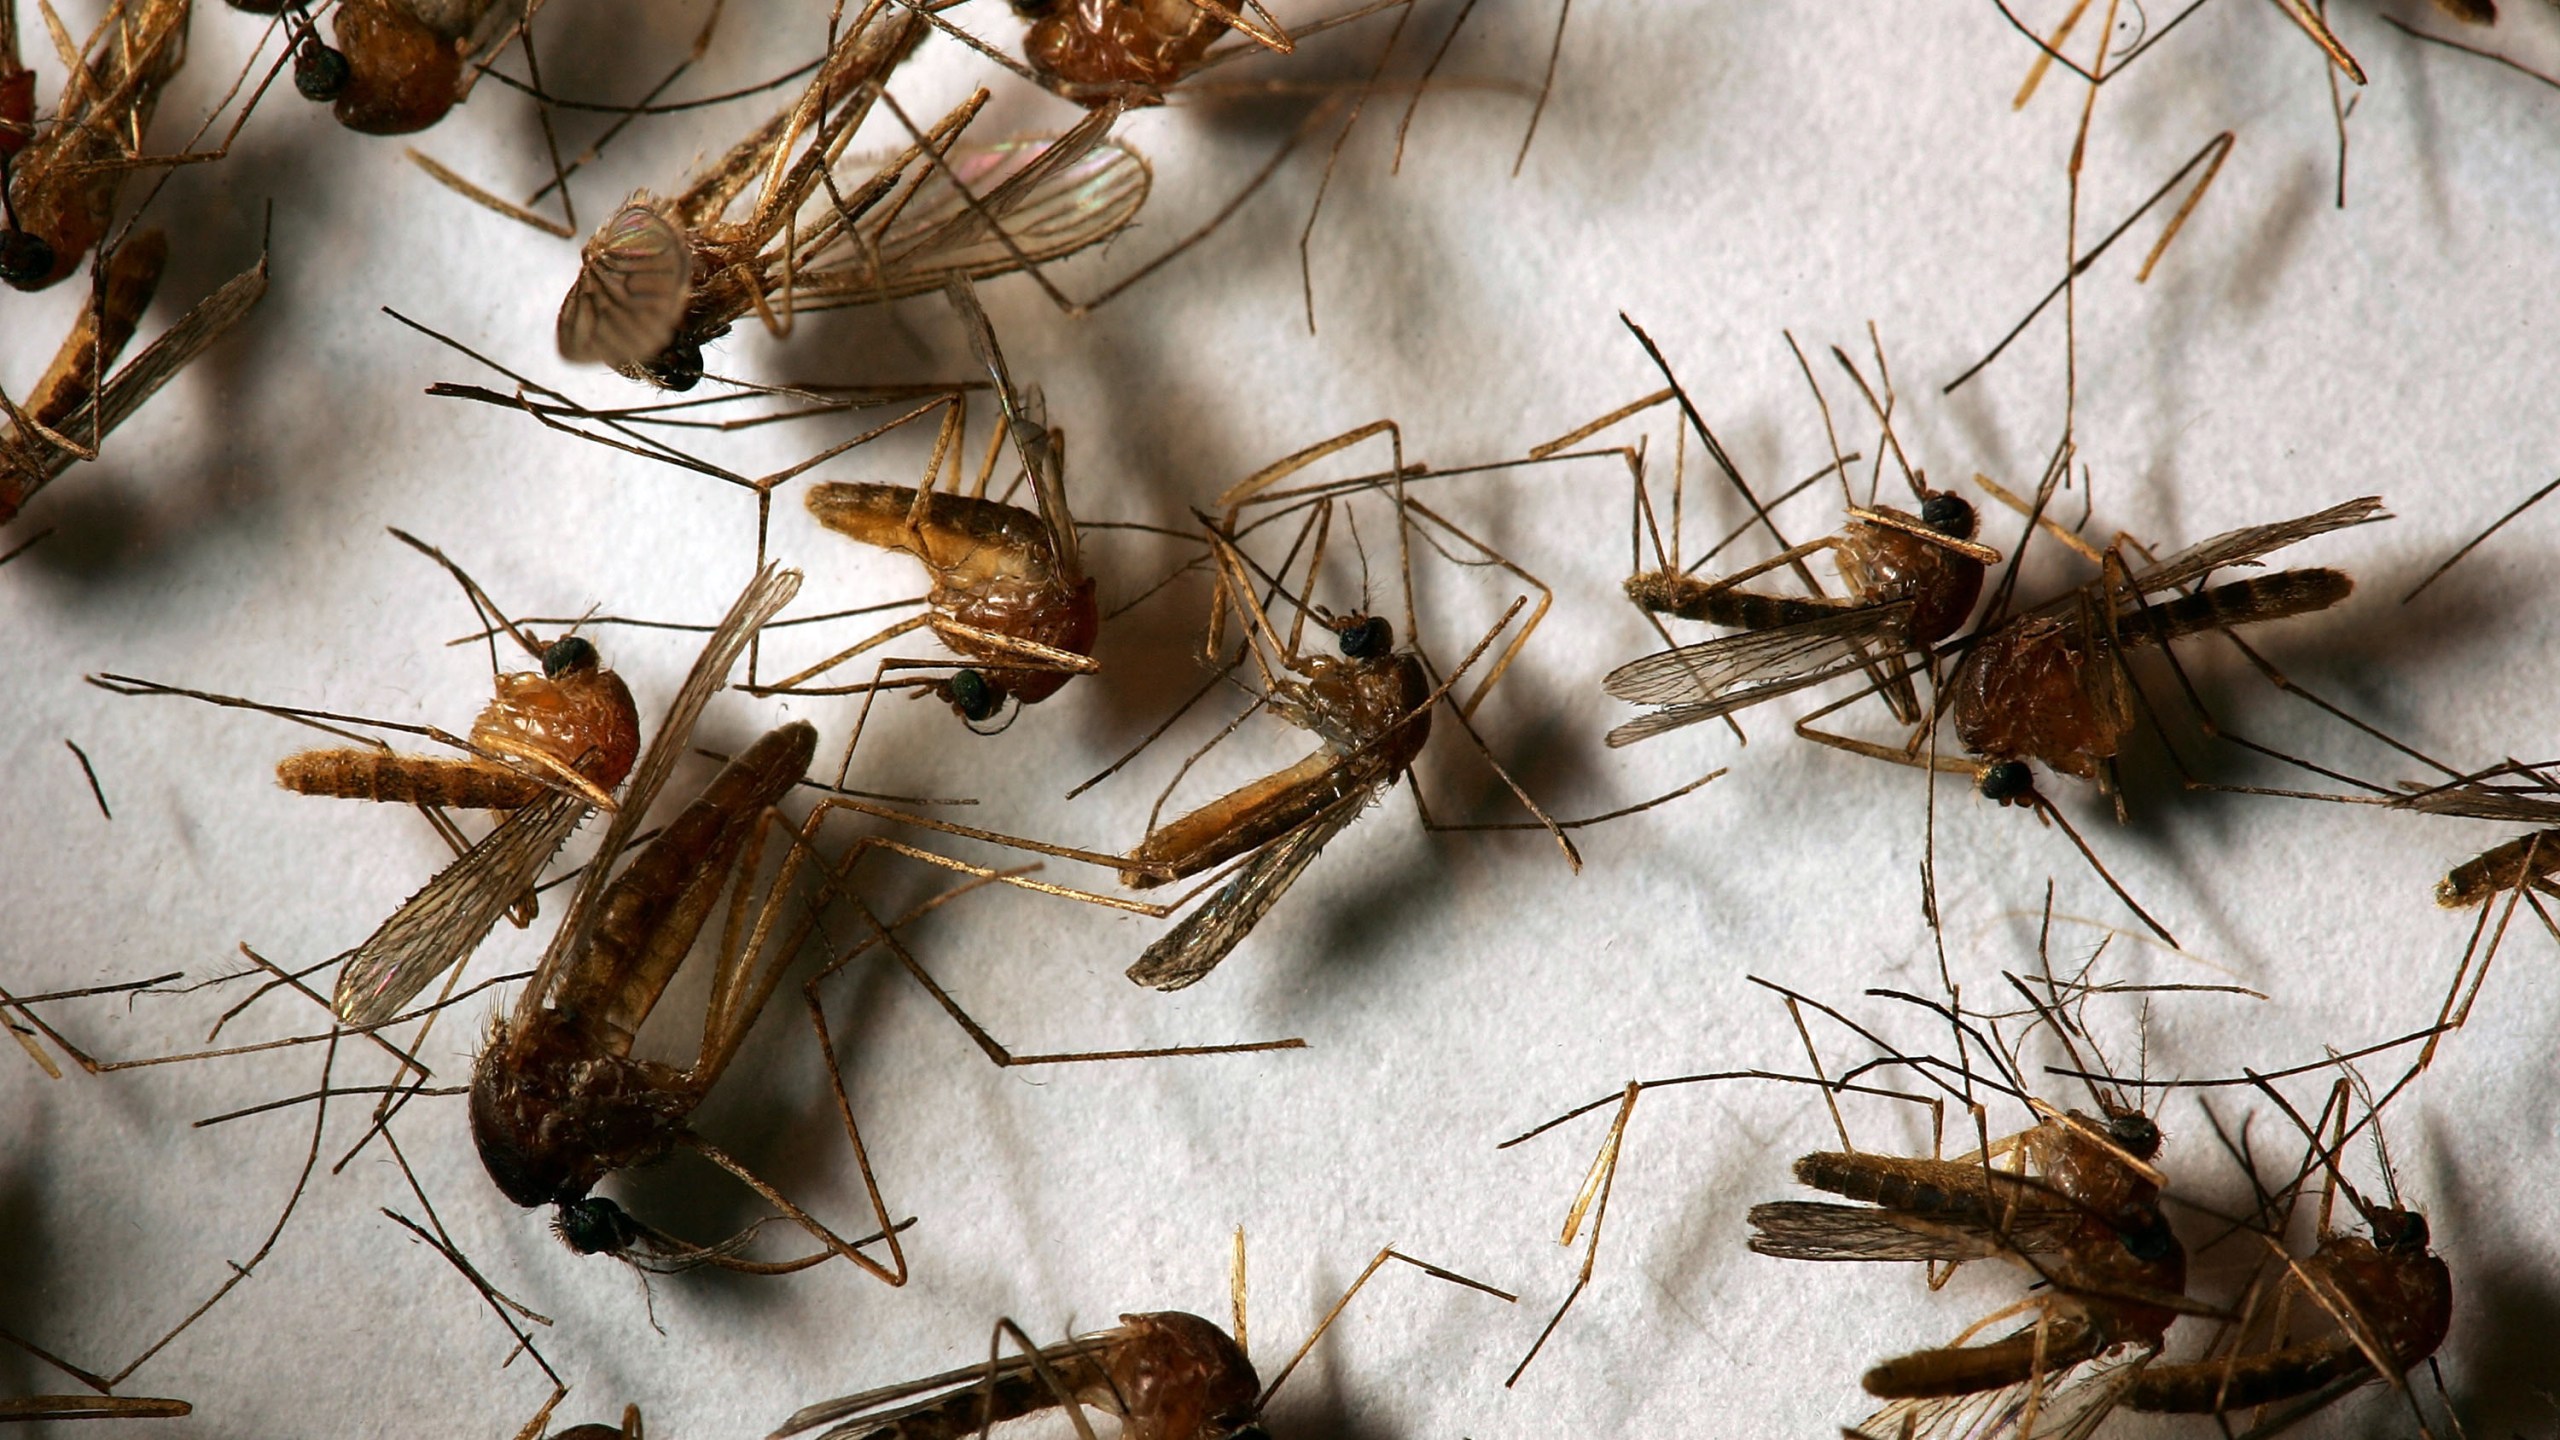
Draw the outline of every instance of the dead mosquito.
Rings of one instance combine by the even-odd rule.
[[[45,12],[68,76],[47,122],[34,119],[34,74],[21,61],[15,0],[0,0],[0,203],[0,280],[20,290],[41,290],[69,276],[109,232],[123,175],[152,161],[142,155],[142,140],[161,94],[183,61],[191,0],[118,0],[107,7],[85,45],[75,51],[48,8]]]
[[[958,139],[986,100],[982,91],[924,132],[909,126],[911,145],[858,185],[840,185],[835,170],[843,150],[883,96],[878,82],[922,34],[922,21],[892,0],[874,0],[848,29],[795,103],[735,145],[667,199],[640,192],[587,241],[578,278],[562,303],[556,334],[559,353],[671,389],[689,389],[702,375],[702,349],[752,312],[775,334],[786,334],[798,313],[883,302],[939,289],[954,277],[984,278],[1046,263],[1108,240],[1135,216],[1151,180],[1145,161],[1107,136],[1108,119],[1089,119],[1062,136],[962,148]],[[822,188],[829,203],[813,217],[802,214]],[[729,218],[752,186],[754,202],[742,216]]]
[[[920,682],[975,729],[990,732],[1010,723],[1009,707],[1046,700],[1075,676],[1099,669],[1092,656],[1100,625],[1096,582],[1083,569],[1077,525],[1066,501],[1063,434],[1047,426],[1036,389],[1027,396],[1016,390],[986,316],[966,281],[953,281],[947,292],[967,327],[973,353],[991,378],[1001,415],[998,441],[1010,441],[1034,495],[1033,508],[987,498],[984,472],[972,494],[957,493],[965,405],[950,405],[922,486],[837,482],[815,485],[807,492],[806,506],[821,525],[858,541],[907,553],[923,563],[933,579],[924,612],[769,686],[756,687],[759,693],[833,694],[880,689],[885,671],[931,663],[889,659],[868,685],[809,688],[807,681],[897,635],[923,626],[967,661],[942,678]],[[952,489],[939,491],[933,485],[947,453],[953,460]]]
[[[265,293],[268,281],[265,257],[203,299],[120,369],[109,370],[134,334],[156,289],[167,252],[166,236],[155,230],[142,232],[98,255],[93,295],[23,406],[0,393],[0,498],[0,525],[14,518],[29,499],[76,463],[97,460],[106,437],[172,378],[247,315]]]
[[[1511,1302],[1515,1296],[1387,1247],[1375,1255],[1268,1385],[1262,1383],[1246,1351],[1242,1232],[1236,1244],[1233,1336],[1210,1321],[1182,1311],[1122,1314],[1118,1326],[1038,1348],[1011,1319],[996,1322],[988,1362],[803,1407],[771,1435],[776,1440],[829,1425],[819,1440],[963,1440],[1009,1420],[1063,1409],[1079,1436],[1092,1437],[1087,1409],[1115,1419],[1131,1440],[1260,1440],[1270,1399],[1370,1278],[1390,1260],[1410,1265],[1433,1277]],[[1002,1353],[1009,1340],[1017,1353]]]

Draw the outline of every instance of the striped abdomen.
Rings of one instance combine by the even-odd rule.
[[[2345,600],[2355,587],[2351,576],[2339,570],[2309,567],[2250,577],[2128,611],[2117,619],[2117,634],[2125,645],[2159,643],[2202,632],[2279,619],[2329,608]]]
[[[301,752],[284,758],[275,769],[280,786],[306,795],[463,808],[513,810],[532,803],[546,792],[544,785],[519,773],[477,758],[423,757],[369,749],[341,748]]]
[[[2437,904],[2450,908],[2468,908],[2498,894],[2535,882],[2547,884],[2560,869],[2560,828],[2531,833],[2489,850],[2450,871],[2435,889]]]
[[[1679,573],[1656,571],[1627,577],[1623,587],[1630,600],[1647,611],[1689,620],[1742,629],[1771,629],[1836,615],[1842,606],[1839,602],[1812,598],[1777,596],[1730,588]]]

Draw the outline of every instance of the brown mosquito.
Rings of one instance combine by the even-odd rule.
[[[132,338],[154,294],[167,253],[166,236],[155,230],[141,232],[99,255],[92,297],[23,406],[0,392],[0,523],[13,519],[29,499],[77,462],[97,460],[105,438],[175,375],[243,319],[265,293],[268,281],[265,257],[202,300],[122,367],[108,372]]]
[[[922,22],[892,0],[874,0],[848,28],[795,103],[710,163],[670,199],[639,193],[591,236],[558,319],[556,342],[565,359],[601,363],[667,388],[688,389],[702,374],[701,350],[752,312],[781,335],[799,312],[883,302],[938,289],[955,276],[983,278],[1043,264],[1108,240],[1133,218],[1151,182],[1145,160],[1107,137],[1108,118],[1091,118],[1061,136],[963,148],[957,142],[986,100],[983,91],[922,131],[888,100],[913,142],[860,184],[840,183],[834,171],[842,152],[883,94],[878,82],[922,35]],[[802,213],[822,187],[830,203],[812,219]],[[743,215],[730,218],[752,185],[755,198]]]
[[[34,121],[34,76],[21,59],[14,0],[0,3],[0,200],[0,280],[20,290],[41,290],[67,277],[107,237],[123,175],[145,163],[141,141],[162,92],[183,61],[191,0],[121,0],[108,6],[89,38],[76,52],[52,21],[68,74],[47,123]]]
[[[1027,397],[1015,388],[987,318],[966,281],[954,281],[946,291],[968,330],[972,351],[991,379],[1001,415],[1000,438],[1010,441],[1034,495],[1032,508],[987,498],[984,473],[973,494],[958,494],[957,462],[966,410],[957,401],[949,408],[923,486],[833,482],[812,486],[806,506],[821,525],[858,541],[907,553],[923,563],[933,579],[925,612],[757,692],[806,694],[878,690],[881,679],[862,686],[809,688],[805,682],[895,636],[923,626],[968,661],[943,678],[920,682],[977,730],[1002,729],[1012,705],[1045,701],[1075,676],[1099,669],[1091,657],[1101,624],[1096,583],[1083,569],[1077,526],[1066,499],[1062,434],[1046,425],[1035,390]],[[955,459],[951,491],[934,488],[946,452]],[[909,668],[924,662],[890,660],[881,667]]]
[[[393,535],[448,569],[480,612],[542,662],[543,672],[496,675],[497,696],[477,719],[467,741],[439,729],[273,705],[110,674],[92,681],[123,694],[173,694],[231,708],[253,709],[366,743],[365,747],[304,751],[278,764],[278,783],[303,794],[504,811],[507,817],[478,841],[463,847],[449,826],[439,825],[460,854],[342,959],[333,1006],[341,1022],[360,1027],[386,1024],[426,987],[474,951],[501,915],[518,906],[543,869],[594,809],[614,809],[613,789],[630,771],[639,747],[638,717],[627,690],[588,641],[573,635],[543,644],[513,625],[465,572],[432,546],[394,529]],[[667,722],[686,730],[727,669],[702,673],[723,655],[733,659],[747,634],[720,633],[706,648]],[[340,728],[347,721],[417,734],[464,751],[459,758],[401,755],[374,738]]]
[[[1559,451],[1664,402],[1676,401],[1680,416],[1698,434],[1716,466],[1782,548],[1771,558],[1719,578],[1703,579],[1693,573],[1714,553],[1685,568],[1677,560],[1683,480],[1675,475],[1670,550],[1655,529],[1655,563],[1625,580],[1627,598],[1645,612],[1739,629],[1741,634],[1671,649],[1619,668],[1603,681],[1610,695],[1665,708],[1612,730],[1607,743],[1621,746],[1856,672],[1875,674],[1897,717],[1910,724],[1921,715],[1901,658],[1917,651],[1925,657],[1965,624],[1980,596],[1985,566],[1999,561],[1999,552],[1972,541],[1979,522],[1972,504],[1952,492],[1934,490],[1908,462],[1892,429],[1896,402],[1879,341],[1875,348],[1882,398],[1836,346],[1832,354],[1867,399],[1880,427],[1876,477],[1888,452],[1899,460],[1919,513],[1855,499],[1849,487],[1848,458],[1833,447],[1833,463],[1849,522],[1836,536],[1788,545],[1645,330],[1624,321],[1669,383],[1666,388],[1533,451],[1533,456]],[[1782,566],[1792,567],[1813,593],[1807,596],[1778,595],[1737,587]],[[1850,595],[1826,596],[1802,561],[1830,550]],[[1829,407],[1799,350],[1795,353],[1831,432]],[[1651,503],[1638,476],[1638,528],[1651,518]]]
[[[1245,1348],[1242,1234],[1238,1234],[1233,1335],[1197,1315],[1176,1311],[1122,1314],[1118,1326],[1037,1348],[1011,1319],[996,1323],[988,1362],[803,1407],[772,1434],[774,1440],[829,1426],[818,1440],[963,1440],[1009,1420],[1063,1409],[1080,1437],[1093,1436],[1086,1410],[1114,1418],[1130,1440],[1264,1440],[1263,1415],[1279,1388],[1371,1277],[1390,1260],[1410,1265],[1433,1277],[1512,1302],[1515,1296],[1387,1247],[1374,1256],[1267,1386],[1263,1384]],[[1009,1340],[1017,1353],[1001,1353]]]

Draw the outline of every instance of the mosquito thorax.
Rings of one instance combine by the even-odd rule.
[[[1932,492],[1926,496],[1921,509],[1921,519],[1930,529],[1953,538],[1968,540],[1974,535],[1978,521],[1974,507],[1961,497],[1949,492]]]
[[[0,280],[17,287],[31,286],[41,281],[54,270],[56,258],[53,247],[40,236],[19,229],[0,229]]]
[[[1347,658],[1360,659],[1378,658],[1390,652],[1394,643],[1393,626],[1383,617],[1374,615],[1362,616],[1355,615],[1338,622],[1335,631],[1341,654]]]
[[[569,1248],[580,1254],[618,1254],[631,1248],[640,1235],[637,1225],[614,1201],[601,1197],[590,1196],[579,1200],[560,1204],[553,1222],[553,1230]]]
[[[2027,803],[2035,793],[2033,772],[2025,762],[2012,760],[1995,763],[1983,771],[1978,783],[1978,790],[1982,797],[2006,805]]]
[[[543,653],[542,662],[546,677],[555,680],[569,674],[591,671],[600,666],[600,658],[594,646],[582,637],[570,636],[554,642]]]
[[[351,78],[351,66],[344,52],[326,44],[313,35],[309,35],[297,46],[294,64],[294,81],[297,92],[306,100],[316,103],[332,103],[344,92]]]

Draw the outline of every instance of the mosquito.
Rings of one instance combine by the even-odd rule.
[[[1092,1436],[1087,1409],[1117,1420],[1124,1435],[1145,1440],[1261,1440],[1265,1412],[1280,1387],[1370,1278],[1390,1260],[1410,1265],[1433,1277],[1512,1302],[1515,1296],[1388,1247],[1378,1251],[1267,1386],[1247,1355],[1241,1231],[1236,1250],[1233,1335],[1198,1315],[1175,1311],[1122,1314],[1118,1326],[1037,1348],[1011,1319],[996,1323],[987,1362],[804,1407],[768,1437],[778,1440],[829,1425],[819,1440],[963,1440],[1011,1420],[1063,1409],[1080,1436]],[[1009,1339],[1018,1353],[1001,1353]]]
[[[108,371],[133,335],[156,289],[168,248],[164,234],[144,231],[100,255],[94,295],[23,407],[0,392],[0,496],[0,525],[14,518],[30,498],[79,461],[96,461],[105,439],[175,375],[240,322],[265,294],[268,282],[266,255],[201,301],[110,376]]]
[[[965,412],[957,401],[946,413],[946,426],[922,486],[833,482],[811,487],[806,506],[821,525],[858,541],[910,554],[924,564],[933,579],[925,614],[879,633],[759,692],[810,694],[879,689],[881,680],[859,687],[808,688],[805,682],[901,633],[923,626],[968,661],[943,678],[922,683],[974,729],[988,734],[1010,722],[1009,706],[1045,701],[1075,676],[1099,670],[1092,656],[1100,625],[1096,582],[1083,568],[1077,527],[1066,498],[1063,435],[1046,424],[1036,390],[1027,397],[1014,386],[989,322],[967,281],[954,280],[946,292],[966,325],[973,353],[991,378],[1001,415],[1001,437],[1011,442],[1035,497],[1031,509],[985,497],[984,477],[973,494],[951,492],[933,488],[943,453],[956,450],[953,433]],[[881,668],[907,668],[920,662],[891,660]]]
[[[797,101],[705,168],[671,199],[640,193],[590,237],[555,330],[559,352],[572,361],[602,363],[665,388],[688,389],[702,377],[702,349],[752,312],[781,335],[797,313],[883,302],[938,289],[955,276],[986,278],[1058,259],[1110,239],[1137,213],[1151,180],[1147,165],[1133,150],[1106,139],[1108,120],[1089,119],[1063,135],[963,149],[957,139],[988,98],[981,91],[926,131],[910,130],[912,144],[858,186],[839,186],[833,169],[881,93],[878,80],[922,35],[922,23],[892,0],[874,0],[844,35]],[[823,186],[829,209],[806,223],[801,213]],[[743,217],[728,218],[752,184],[756,198]]]
[[[121,0],[108,6],[86,43],[75,52],[57,31],[68,74],[49,123],[39,126],[33,120],[34,75],[20,59],[14,0],[0,2],[0,201],[0,280],[20,290],[42,290],[69,276],[109,232],[123,175],[144,163],[141,142],[161,94],[183,61],[191,0]]]
[[[574,635],[540,644],[500,616],[502,628],[543,664],[542,674],[498,674],[495,699],[477,718],[468,741],[436,729],[378,721],[362,723],[418,733],[466,752],[459,758],[400,755],[379,744],[302,752],[278,764],[278,783],[299,793],[414,804],[503,810],[507,817],[402,904],[340,966],[333,1007],[341,1022],[359,1028],[387,1023],[431,983],[474,951],[498,919],[531,890],[541,871],[594,809],[614,809],[613,789],[630,772],[639,748],[639,720],[628,690],[588,641]],[[336,727],[354,717],[266,704],[107,674],[95,682],[123,694],[176,694],[227,707],[255,709],[356,739],[368,738]],[[724,673],[700,674],[723,647],[732,658],[745,635],[715,635],[668,720],[686,729]],[[394,536],[447,568],[484,615],[499,613],[476,583],[435,548],[395,529]]]

